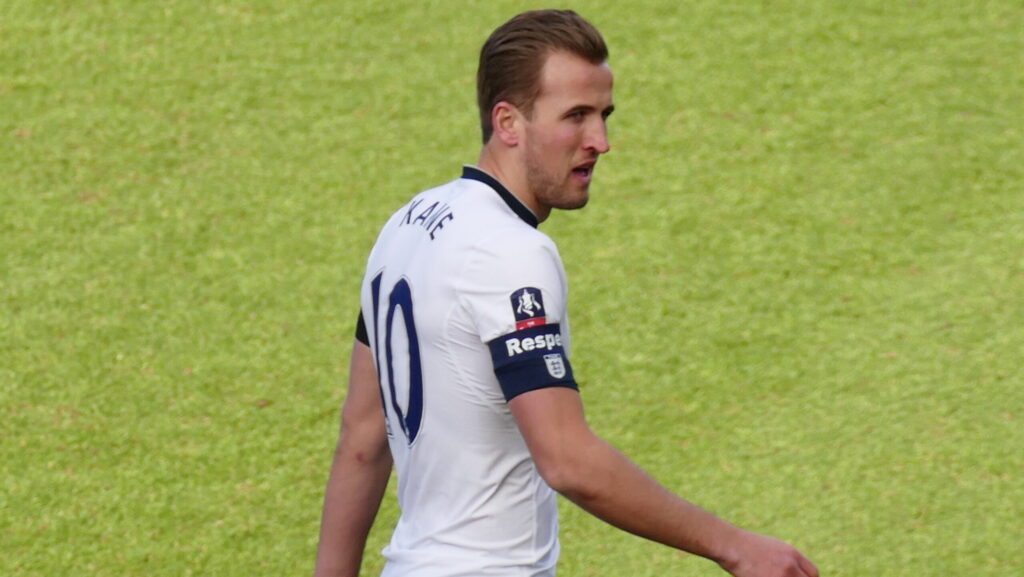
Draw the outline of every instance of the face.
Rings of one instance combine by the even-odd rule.
[[[606,121],[614,108],[612,98],[613,75],[607,64],[594,65],[579,57],[557,51],[547,58],[540,77],[541,89],[533,107],[532,114],[523,118],[522,149],[526,171],[527,186],[540,220],[546,218],[552,208],[573,209],[584,207],[589,198],[589,189],[598,157],[609,150]]]

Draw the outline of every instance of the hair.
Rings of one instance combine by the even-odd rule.
[[[482,47],[477,75],[477,97],[484,145],[488,142],[493,132],[491,114],[495,105],[503,101],[509,102],[529,117],[534,103],[540,92],[540,74],[547,57],[550,53],[562,51],[582,58],[594,64],[600,64],[608,60],[608,49],[599,31],[581,16],[571,10],[536,10],[519,14],[495,30]]]

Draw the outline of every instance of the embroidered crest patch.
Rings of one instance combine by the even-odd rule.
[[[542,294],[539,289],[532,287],[525,287],[515,291],[510,297],[511,303],[515,317],[516,325],[516,330],[520,330],[531,327],[543,325],[547,323],[543,302]]]
[[[562,379],[566,374],[566,368],[562,354],[546,354],[544,358],[548,373],[555,379]]]

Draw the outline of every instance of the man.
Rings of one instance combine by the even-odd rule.
[[[357,576],[365,543],[394,462],[402,514],[386,550],[385,577],[554,576],[558,552],[556,491],[606,522],[636,534],[713,560],[737,577],[818,577],[814,565],[787,544],[737,528],[669,492],[589,429],[570,363],[565,274],[555,244],[535,228],[554,210],[584,207],[599,156],[609,151],[606,122],[613,110],[612,79],[603,38],[589,23],[570,11],[537,11],[520,14],[495,31],[482,48],[477,87],[484,143],[477,167],[466,167],[461,178],[416,196],[388,220],[370,256],[362,289],[360,326],[352,355],[349,391],[343,410],[341,434],[326,492],[316,575]]]

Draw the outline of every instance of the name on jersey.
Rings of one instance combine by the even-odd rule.
[[[439,202],[435,202],[425,207],[421,207],[425,199],[421,198],[409,204],[408,209],[402,221],[402,225],[418,225],[428,232],[431,240],[434,240],[439,231],[444,227],[445,223],[454,219],[454,214],[451,208],[446,204]]]
[[[513,337],[506,340],[505,343],[507,349],[508,357],[513,357],[526,352],[562,349],[562,338],[560,333],[548,333],[546,334],[540,334],[532,337],[520,338]]]

